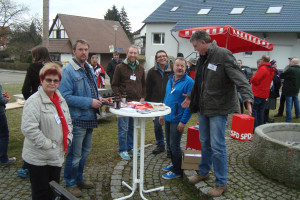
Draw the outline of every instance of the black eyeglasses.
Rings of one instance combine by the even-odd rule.
[[[44,80],[48,83],[52,83],[53,81],[54,84],[58,84],[60,81],[57,79],[51,80],[53,79],[47,78]]]

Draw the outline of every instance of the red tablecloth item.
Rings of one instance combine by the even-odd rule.
[[[230,134],[231,137],[238,140],[243,141],[252,140],[254,121],[254,117],[244,114],[234,114],[232,118],[232,124]]]

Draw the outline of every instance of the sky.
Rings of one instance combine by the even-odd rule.
[[[120,11],[123,5],[128,16],[131,26],[133,32],[141,28],[143,24],[142,21],[147,17],[162,4],[166,0],[49,0],[49,19],[50,23],[49,27],[51,27],[53,20],[57,14],[66,14],[80,16],[96,18],[103,19],[108,9],[111,9],[114,4],[119,11]],[[27,6],[29,8],[29,12],[23,17],[30,19],[29,15],[34,15],[38,14],[42,19],[43,4],[43,0],[11,0],[18,4],[22,4]]]

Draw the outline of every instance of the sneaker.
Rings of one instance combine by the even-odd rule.
[[[133,150],[132,148],[130,151],[127,152],[132,155],[133,154]],[[138,150],[137,155],[138,156],[140,156],[140,152]]]
[[[171,164],[167,166],[162,168],[164,172],[165,170],[167,172],[172,170],[173,168],[172,162]]]
[[[156,147],[152,152],[153,154],[157,154],[161,153],[165,151],[165,147],[163,146],[156,146]]]
[[[169,179],[173,179],[181,177],[181,175],[173,173],[174,172],[170,171],[166,173],[167,174],[162,175],[162,178],[169,180]]]
[[[22,178],[28,178],[29,176],[29,170],[27,169],[22,169],[18,170],[18,176]]]
[[[77,186],[81,189],[91,189],[95,187],[94,184],[88,181],[85,181],[77,183]]]
[[[227,188],[226,184],[225,186],[216,186],[210,190],[209,190],[207,194],[212,197],[218,197],[222,195],[227,189]]]
[[[207,179],[210,175],[209,174],[203,175],[197,174],[196,176],[192,177],[189,181],[189,183],[194,184],[195,184],[203,180]]]
[[[15,157],[11,157],[13,158],[8,158],[8,159],[5,163],[1,163],[1,165],[9,165],[17,160],[16,159]]]
[[[273,116],[275,117],[282,117],[284,115],[282,114],[278,113]]]
[[[118,155],[120,155],[122,159],[126,160],[130,160],[130,156],[129,156],[127,151],[123,151],[125,152],[122,152]]]
[[[66,190],[74,196],[77,197],[82,197],[82,193],[80,189],[77,187],[72,187],[70,188],[66,188]]]

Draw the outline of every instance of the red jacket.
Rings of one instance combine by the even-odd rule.
[[[270,63],[268,62],[261,64],[258,68],[257,72],[255,74],[250,80],[250,81],[252,84],[252,88],[253,94],[255,97],[264,98],[264,99],[269,98],[270,89],[271,83],[273,79],[274,75],[274,68],[272,68]]]

